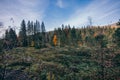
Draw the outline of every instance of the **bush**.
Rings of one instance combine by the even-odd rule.
[[[118,54],[113,58],[113,62],[115,66],[120,66],[120,54]]]
[[[10,66],[8,67],[19,66],[30,66],[31,64],[32,63],[22,62],[17,62],[13,63],[7,66]]]

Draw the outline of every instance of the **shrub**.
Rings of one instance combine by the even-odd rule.
[[[120,66],[120,54],[118,54],[113,58],[113,62],[115,66]]]

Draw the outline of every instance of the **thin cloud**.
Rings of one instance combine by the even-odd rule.
[[[111,1],[113,0],[101,0],[101,2],[100,2],[97,0],[94,1],[89,4],[88,3],[88,7],[87,5],[84,9],[76,9],[76,12],[71,15],[65,23],[65,24],[69,24],[77,26],[81,26],[88,25],[88,20],[87,22],[88,16],[91,16],[93,19],[94,25],[100,24],[98,25],[103,24],[101,25],[107,24],[109,20],[105,21],[104,19],[108,17],[112,17],[117,15],[118,11],[120,12],[120,6],[119,8],[120,1],[114,2]]]
[[[5,0],[4,2],[0,3],[1,7],[0,5],[0,15],[1,13],[0,21],[4,22],[5,26],[7,26],[11,25],[10,18],[13,18],[15,21],[14,25],[15,24],[16,26],[20,26],[20,23],[22,19],[29,20],[34,20],[39,19],[37,20],[42,20],[44,16],[44,12],[47,5],[45,5],[47,3],[46,0],[42,0],[40,3],[39,0],[13,0],[12,4],[9,0]],[[6,4],[9,2],[10,2],[10,4]],[[38,7],[39,5],[39,9]],[[44,7],[43,5],[44,4]],[[8,5],[10,6],[7,6]]]
[[[56,5],[60,8],[64,8],[65,6],[63,2],[63,0],[57,0],[57,1]]]
[[[10,20],[12,17],[14,21],[14,25],[18,27],[19,29],[22,18],[23,19],[27,20],[31,20],[35,21],[36,19],[40,21],[45,21],[45,24],[48,31],[51,30],[52,30],[56,27],[57,27],[62,24],[70,24],[72,27],[73,25],[77,27],[80,26],[88,25],[88,16],[92,17],[93,25],[101,25],[107,24],[111,21],[115,22],[115,20],[118,20],[120,11],[120,0],[112,1],[114,0],[100,0],[102,1],[96,0],[89,0],[91,1],[85,0],[70,0],[68,3],[68,0],[32,0],[11,0],[13,1],[7,0],[1,0],[0,5],[0,22],[3,22],[5,27],[8,28],[8,26],[13,26],[12,22]]]
[[[36,0],[11,0],[13,1],[8,0],[4,0],[0,2],[0,22],[4,22],[4,29],[0,29],[0,30],[4,30],[5,31],[1,31],[0,34],[1,34],[0,36],[3,34],[8,27],[9,26],[16,26],[17,29],[21,28],[20,27],[20,24],[23,19],[27,20],[25,21],[30,20],[34,20],[32,21],[38,20],[42,21],[42,20],[44,17],[44,13],[46,8],[48,4],[48,0],[40,0],[42,1]],[[14,22],[14,23],[9,19],[13,18]],[[18,30],[16,31],[18,34]]]

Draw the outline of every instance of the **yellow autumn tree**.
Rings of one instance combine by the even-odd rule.
[[[57,35],[54,35],[53,40],[54,45],[56,46],[57,44]]]
[[[54,74],[53,74],[50,72],[48,72],[47,75],[47,80],[55,80],[55,78]]]

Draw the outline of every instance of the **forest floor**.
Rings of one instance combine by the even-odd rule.
[[[50,48],[36,49],[32,47],[25,48],[23,47],[19,47],[8,51],[4,51],[4,56],[1,60],[3,61],[0,64],[0,68],[1,72],[0,74],[1,80],[3,76],[2,76],[5,71],[5,74],[4,79],[7,80],[103,80],[102,71],[101,65],[104,65],[104,80],[119,80],[120,78],[120,66],[114,66],[115,60],[114,62],[114,58],[118,53],[119,55],[119,50],[115,50],[111,48],[103,49],[96,48],[82,47],[77,48],[73,47],[54,47]],[[102,60],[102,52],[103,54],[103,63]]]

